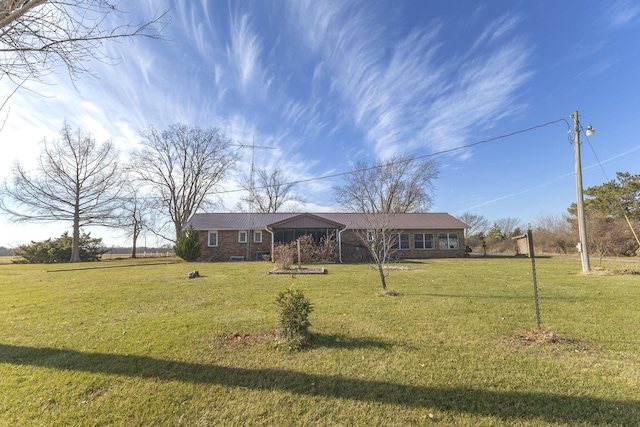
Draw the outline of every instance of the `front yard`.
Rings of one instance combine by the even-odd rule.
[[[605,274],[581,275],[578,260],[542,259],[536,260],[543,330],[537,332],[530,259],[488,259],[425,260],[391,270],[387,284],[399,296],[382,296],[378,273],[367,265],[326,265],[327,275],[268,275],[273,266],[267,262],[174,264],[116,267],[132,260],[65,266],[0,265],[0,425],[191,425],[367,425],[507,425],[530,426],[565,425],[635,425],[640,417],[640,275],[633,274],[635,265],[611,264]],[[302,290],[315,307],[310,316],[313,346],[295,354],[273,348],[277,293],[290,287]],[[107,269],[48,272],[59,267],[115,266]],[[196,269],[202,277],[189,280],[186,275]],[[626,274],[612,274],[613,269],[626,270]]]

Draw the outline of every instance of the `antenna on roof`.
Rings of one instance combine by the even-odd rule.
[[[239,142],[233,145],[243,148],[249,148],[252,150],[250,176],[250,185],[248,226],[247,237],[247,246],[246,259],[251,259],[251,242],[253,238],[252,234],[253,226],[253,219],[252,221],[255,190],[255,149],[267,150],[274,149],[277,147],[265,146],[259,146],[255,145],[255,137],[252,136],[252,145],[246,145]]]

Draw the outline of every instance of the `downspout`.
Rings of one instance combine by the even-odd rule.
[[[341,234],[346,230],[346,226],[345,228],[338,231],[338,239],[339,259],[339,263],[343,264],[342,257],[342,245]]]
[[[274,262],[274,255],[273,257],[274,251],[274,233],[266,227],[265,226],[265,231],[269,232],[271,235],[271,250],[270,255],[271,253],[270,259],[273,264]]]

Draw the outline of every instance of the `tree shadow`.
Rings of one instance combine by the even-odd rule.
[[[386,349],[391,348],[395,345],[394,343],[371,338],[355,338],[338,334],[329,334],[315,333],[315,332],[311,334],[311,343],[312,347],[322,347],[353,350],[353,349],[370,348]]]
[[[516,294],[494,295],[466,294],[452,294],[428,292],[412,292],[411,295],[417,295],[438,298],[454,298],[478,300],[503,300],[524,301],[524,302],[532,300],[533,296],[533,291],[531,295],[527,294]],[[542,299],[546,301],[554,301],[577,302],[584,300],[584,298],[569,296],[557,296],[546,296]]]
[[[80,352],[75,350],[48,348],[40,348],[0,344],[0,363],[133,377],[237,387],[255,390],[277,390],[301,395],[390,404],[408,407],[436,408],[445,411],[495,417],[505,421],[524,420],[541,420],[548,423],[607,425],[635,425],[640,417],[640,402],[631,400],[613,400],[582,396],[572,396],[549,393],[483,390],[460,387],[428,387],[344,377],[333,375],[318,375],[275,369],[250,369],[164,360],[143,356]]]
[[[416,292],[411,295],[418,295],[431,297],[438,298],[454,298],[469,299],[478,300],[489,299],[512,300],[527,300],[532,298],[528,295],[487,295],[465,294],[448,294],[444,293],[422,292]]]

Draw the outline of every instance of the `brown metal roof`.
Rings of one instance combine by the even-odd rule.
[[[265,229],[296,217],[311,216],[327,220],[348,229],[350,228],[361,229],[372,228],[372,224],[381,223],[386,220],[383,214],[338,213],[273,213],[269,214],[259,213],[198,213],[193,215],[185,227],[192,225],[197,230],[232,230]],[[465,229],[469,225],[446,213],[408,213],[404,214],[396,214],[391,217],[388,227],[398,229]]]

